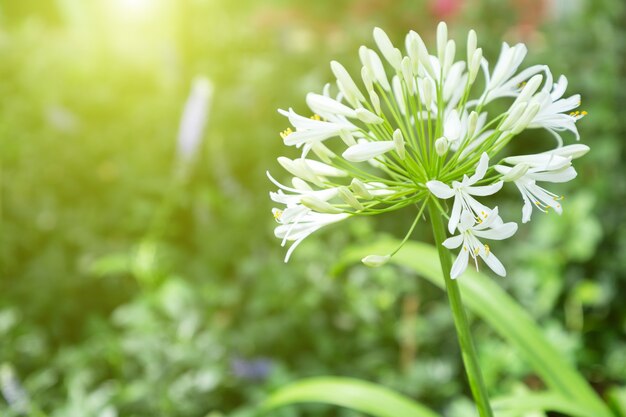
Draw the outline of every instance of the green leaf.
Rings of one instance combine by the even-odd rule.
[[[508,414],[513,411],[515,415],[522,415],[529,412],[536,411],[551,411],[560,413],[572,417],[587,417],[596,415],[592,410],[584,408],[559,394],[548,392],[543,392],[539,393],[529,393],[525,394],[499,398],[492,401],[492,405],[494,412],[498,415]]]
[[[440,417],[440,415],[414,401],[409,398],[381,386],[371,383],[355,379],[335,377],[317,377],[299,381],[282,388],[270,396],[262,405],[262,410],[265,411],[282,406],[299,403],[311,402],[342,406],[377,417],[399,417],[403,416],[418,417]]]
[[[499,278],[492,278],[469,268],[459,280],[459,284],[465,303],[469,309],[486,322],[505,339],[518,350],[519,354],[529,363],[550,389],[585,409],[594,411],[591,417],[607,417],[612,415],[609,410],[580,374],[567,363],[559,352],[549,343],[528,313],[513,300],[494,280]],[[439,287],[444,288],[444,283],[436,249],[429,245],[417,242],[408,242],[390,261],[411,269]],[[347,249],[338,270],[359,260],[366,255],[390,253],[400,243],[395,240],[384,240],[372,245]]]
[[[608,390],[607,395],[608,401],[611,406],[615,412],[617,416],[622,417],[626,417],[626,387],[614,387]]]

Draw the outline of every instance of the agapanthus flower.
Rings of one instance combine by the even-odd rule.
[[[359,48],[361,68],[352,73],[336,60],[330,66],[336,80],[318,92],[310,92],[305,99],[310,111],[280,110],[293,126],[280,133],[285,145],[297,148],[300,156],[294,159],[279,157],[278,161],[292,177],[288,186],[269,176],[279,191],[270,193],[272,200],[282,207],[272,209],[278,224],[274,233],[284,243],[293,242],[287,253],[286,262],[297,245],[315,231],[354,216],[367,216],[414,206],[416,217],[403,241],[407,240],[422,216],[427,202],[434,202],[447,218],[450,237],[442,245],[449,249],[461,248],[451,272],[453,278],[460,276],[472,258],[477,268],[482,261],[498,275],[505,276],[505,268],[481,239],[501,240],[511,237],[517,230],[516,222],[503,222],[497,208],[487,203],[507,184],[513,183],[522,194],[522,222],[529,221],[533,210],[562,212],[561,197],[546,189],[543,183],[566,182],[577,176],[570,161],[585,154],[589,148],[580,144],[563,146],[562,132],[569,132],[579,140],[576,122],[587,113],[573,110],[581,104],[577,94],[564,98],[568,80],[561,75],[556,83],[547,65],[536,65],[520,70],[528,49],[522,44],[504,44],[492,70],[478,45],[476,32],[469,31],[464,58],[456,60],[457,44],[448,35],[446,23],[440,23],[437,29],[436,48],[431,53],[420,36],[411,30],[405,38],[404,51],[395,45],[381,28],[374,28],[373,37],[378,51],[366,46]],[[532,155],[513,156],[507,153],[507,144],[526,129],[545,129],[558,140],[545,140],[545,147]],[[390,259],[397,250],[387,254],[372,254],[362,260],[367,266],[380,266]],[[509,101],[509,108],[503,113],[493,113],[490,106],[495,101]]]

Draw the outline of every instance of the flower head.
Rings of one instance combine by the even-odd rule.
[[[379,52],[364,46],[358,50],[362,68],[353,75],[341,64],[333,60],[330,65],[336,81],[318,93],[309,93],[306,98],[310,114],[298,114],[292,109],[280,111],[293,126],[281,133],[284,144],[301,150],[298,159],[279,157],[278,161],[292,177],[290,185],[284,185],[268,175],[279,191],[270,193],[273,201],[284,207],[274,209],[274,216],[279,223],[274,232],[284,242],[293,241],[285,260],[303,239],[323,227],[351,217],[378,214],[410,206],[419,209],[404,243],[420,219],[427,201],[435,201],[447,218],[449,234],[459,233],[442,243],[449,249],[462,248],[450,272],[453,277],[460,276],[472,257],[477,267],[479,259],[503,277],[506,269],[480,239],[506,239],[518,230],[515,222],[503,222],[496,208],[491,208],[480,200],[499,192],[506,183],[515,183],[524,201],[522,221],[528,222],[533,207],[545,212],[550,208],[561,213],[560,198],[537,183],[569,181],[577,175],[570,162],[588,151],[585,145],[562,146],[561,132],[570,132],[579,139],[576,123],[586,112],[571,112],[581,103],[578,95],[563,98],[568,82],[562,75],[555,84],[549,67],[540,64],[519,70],[528,49],[522,44],[511,46],[504,43],[492,71],[478,46],[476,32],[469,31],[465,57],[455,61],[457,45],[448,35],[447,26],[442,22],[438,27],[436,52],[430,53],[420,35],[412,31],[406,36],[404,52],[379,28],[374,29],[373,38]],[[506,156],[506,145],[525,129],[545,129],[557,138],[557,148],[533,155]],[[368,256],[362,260],[367,266],[379,266],[387,262],[394,253]],[[497,100],[510,100],[509,109],[501,114],[490,113],[490,103]],[[484,88],[479,89],[476,80],[482,72]],[[453,202],[449,210],[445,201],[452,198]]]

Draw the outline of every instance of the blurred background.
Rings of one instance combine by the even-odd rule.
[[[626,135],[626,4],[621,0],[317,0],[237,0],[0,0],[0,139],[1,147],[0,322],[0,414],[68,417],[163,416],[255,416],[255,406],[273,389],[308,375],[345,375],[382,383],[453,417],[472,415],[451,318],[443,292],[408,272],[390,266],[372,271],[359,265],[338,272],[333,268],[345,246],[372,241],[383,235],[402,236],[413,216],[410,211],[372,219],[354,219],[304,242],[287,265],[274,231],[266,169],[285,179],[275,159],[281,155],[295,157],[295,150],[284,147],[278,133],[288,125],[276,108],[305,111],[304,95],[332,80],[328,62],[335,58],[355,72],[360,44],[372,46],[371,29],[379,25],[400,45],[408,29],[416,30],[432,43],[437,21],[447,20],[451,35],[463,45],[468,29],[475,28],[487,59],[496,60],[501,41],[527,43],[530,51],[524,65],[542,62],[569,79],[568,93],[581,92],[587,116],[578,123],[582,139],[593,150],[576,164],[580,177],[556,190],[567,195],[563,216],[535,214],[508,245],[497,246],[510,274],[499,281],[540,322],[546,333],[601,394],[611,385],[626,385],[626,249],[624,144]],[[542,384],[511,348],[480,322],[473,323],[488,387],[494,395]],[[284,416],[355,416],[355,412],[320,406],[304,406],[275,413]],[[534,152],[533,142],[552,140],[549,134],[534,130],[527,141],[517,140],[518,152]],[[519,220],[520,197],[511,191],[507,209],[511,220]],[[427,229],[417,231],[415,238],[430,241]],[[192,108],[180,122],[184,107]]]

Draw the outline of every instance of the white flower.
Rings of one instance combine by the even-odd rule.
[[[503,43],[500,55],[493,72],[489,77],[487,60],[483,60],[483,67],[487,80],[487,86],[480,101],[485,104],[498,98],[515,96],[520,84],[534,75],[548,68],[543,65],[535,65],[523,71],[516,75],[514,75],[527,53],[527,49],[525,45],[520,43],[510,47],[507,43]]]
[[[448,225],[449,232],[453,233],[459,222],[462,210],[472,213],[478,218],[487,218],[491,210],[476,200],[471,196],[485,196],[494,194],[502,188],[502,180],[490,185],[482,186],[474,186],[474,184],[483,179],[487,171],[489,158],[487,154],[483,153],[475,172],[471,177],[464,176],[462,181],[452,181],[452,188],[440,181],[432,180],[426,183],[429,190],[438,198],[447,199],[455,197],[453,206]]]
[[[289,111],[279,110],[281,114],[289,118],[292,125],[297,129],[294,133],[290,129],[286,130],[282,135],[285,145],[299,147],[306,144],[312,144],[316,142],[320,142],[338,136],[350,143],[354,142],[351,132],[358,130],[358,127],[346,120],[342,121],[324,121],[313,118],[309,118],[296,114],[290,107]]]
[[[454,249],[463,246],[453,264],[451,271],[451,278],[455,279],[461,275],[466,269],[468,264],[469,256],[473,258],[478,270],[478,263],[477,258],[479,257],[497,274],[501,276],[506,276],[506,271],[504,267],[497,257],[492,253],[488,245],[483,245],[478,238],[482,238],[494,240],[502,240],[510,237],[517,231],[517,224],[513,222],[503,223],[498,214],[497,207],[492,210],[492,215],[484,221],[477,223],[471,212],[465,211],[462,213],[458,227],[460,234],[449,238],[442,243],[447,249]]]
[[[580,95],[576,94],[567,98],[562,98],[567,86],[567,79],[562,74],[557,83],[553,84],[551,92],[546,90],[541,102],[539,111],[528,125],[528,128],[544,128],[554,135],[557,140],[558,146],[563,146],[563,140],[558,132],[567,131],[573,132],[578,141],[580,138],[575,122],[585,116],[586,112],[578,112],[568,113],[579,106],[581,101]]]
[[[496,210],[484,205],[480,198],[497,193],[505,182],[514,182],[523,196],[523,222],[530,220],[533,205],[544,212],[551,207],[560,213],[559,197],[541,187],[537,183],[568,181],[577,175],[570,161],[585,154],[590,149],[583,145],[562,146],[560,132],[571,131],[579,139],[575,124],[586,112],[568,113],[580,104],[579,95],[563,98],[568,81],[562,76],[555,84],[549,68],[542,64],[519,70],[527,51],[526,46],[504,44],[492,72],[473,31],[468,33],[466,54],[455,62],[457,41],[448,38],[447,24],[440,23],[437,30],[436,51],[431,56],[419,34],[411,31],[405,38],[406,54],[394,46],[383,29],[375,28],[373,37],[380,53],[365,46],[360,47],[359,56],[362,66],[354,79],[343,65],[333,60],[330,66],[337,82],[325,85],[322,94],[309,93],[305,100],[312,113],[310,117],[282,110],[292,125],[281,134],[285,144],[301,149],[300,159],[281,157],[277,160],[293,177],[291,187],[269,178],[279,189],[270,193],[271,199],[285,208],[273,210],[280,224],[275,231],[284,241],[295,241],[288,254],[307,236],[327,224],[353,216],[366,216],[394,211],[404,207],[421,207],[400,246],[408,239],[425,208],[434,199],[455,199],[451,205],[434,203],[448,219],[449,234],[459,230],[460,235],[446,240],[446,247],[464,246],[451,273],[455,278],[465,269],[470,255],[475,259],[481,257],[496,273],[504,275],[504,267],[477,238],[503,239],[515,233],[516,223],[503,223]],[[489,161],[505,150],[506,145],[528,128],[544,128],[557,137],[559,147],[542,153],[509,157],[490,169]],[[363,259],[364,264],[376,266],[386,262],[397,250],[385,256],[372,255]],[[509,108],[504,114],[491,111],[492,100],[510,99]],[[481,69],[485,81],[475,82]]]
[[[282,246],[285,246],[287,241],[295,241],[289,248],[284,259],[287,263],[291,255],[298,245],[307,237],[314,232],[327,225],[338,222],[345,219],[351,215],[344,213],[335,214],[319,213],[315,212],[306,207],[298,204],[297,206],[289,207],[285,210],[273,209],[273,213],[275,218],[280,224],[274,231],[276,237],[282,239]]]
[[[518,164],[514,167],[510,167],[496,164],[495,169],[503,175],[507,175],[516,170],[520,173],[511,179],[519,190],[524,201],[522,212],[522,223],[530,221],[533,206],[546,213],[550,207],[558,214],[562,214],[562,207],[559,201],[563,198],[537,185],[537,181],[559,183],[569,181],[576,177],[577,173],[571,165],[571,159],[549,153],[505,158],[505,162]]]

